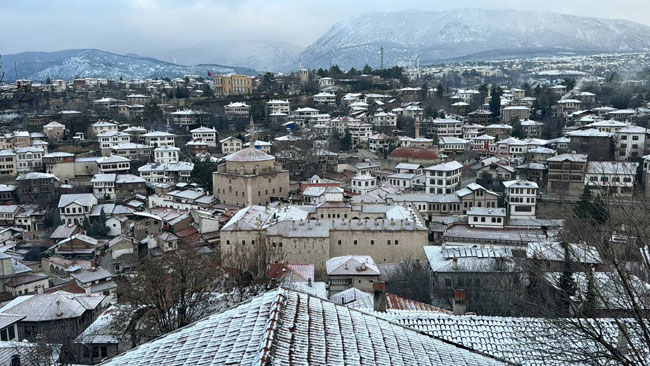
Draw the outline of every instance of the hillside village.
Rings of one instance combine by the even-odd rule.
[[[413,364],[413,358],[449,359],[454,364],[559,364],[572,364],[543,350],[563,347],[567,358],[583,352],[570,334],[552,338],[546,319],[589,318],[604,329],[603,337],[630,349],[639,341],[634,335],[622,338],[616,321],[648,313],[650,292],[646,222],[633,212],[646,210],[650,189],[650,71],[648,54],[607,54],[461,63],[383,68],[299,70],[289,74],[265,72],[257,76],[207,73],[176,78],[137,80],[79,78],[72,80],[18,80],[0,87],[0,347],[13,364],[26,365],[36,349],[47,348],[46,355],[71,364],[174,364],[171,349],[186,358],[214,357],[216,347],[233,360],[252,359],[277,363],[330,362],[341,365],[350,354],[340,341],[354,343],[357,353],[396,357],[375,364]],[[144,322],[149,305],[167,315],[179,309],[146,302],[150,295],[172,293],[165,288],[190,287],[202,295],[187,320],[163,329]],[[183,269],[205,279],[206,287],[175,275]],[[304,355],[296,347],[307,344],[328,349]],[[148,326],[157,329],[137,338],[134,334]],[[621,263],[612,259],[613,253],[625,252]],[[621,267],[627,280],[618,284]],[[633,287],[632,297],[620,290]]]

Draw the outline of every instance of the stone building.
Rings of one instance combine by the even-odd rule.
[[[355,288],[364,291],[369,292],[373,291],[373,283],[379,280],[381,272],[371,256],[365,255],[354,256],[350,255],[330,258],[326,263],[326,267],[329,287],[329,296],[330,296],[350,288]]]
[[[219,202],[243,207],[254,204],[265,205],[275,200],[288,197],[289,189],[289,172],[283,169],[281,164],[277,163],[274,157],[254,148],[249,147],[229,155],[225,157],[225,163],[221,164],[213,174],[213,195]]]
[[[252,78],[245,75],[232,74],[230,75],[215,75],[213,82],[215,94],[219,96],[244,95],[248,95],[252,94]]]
[[[243,257],[256,255],[259,245],[265,245],[273,251],[271,261],[275,260],[290,263],[312,263],[316,271],[324,275],[327,260],[333,257],[349,255],[372,255],[378,264],[394,264],[409,258],[423,258],[422,247],[428,244],[428,231],[415,211],[404,207],[385,205],[374,205],[370,207],[354,208],[342,202],[325,202],[317,206],[292,206],[272,209],[264,206],[250,206],[239,211],[221,230],[221,247],[222,259],[226,266],[233,265]]]

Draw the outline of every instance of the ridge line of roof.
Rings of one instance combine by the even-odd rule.
[[[335,306],[344,307],[350,311],[354,311],[369,316],[371,316],[381,321],[385,321],[393,325],[419,334],[445,343],[465,350],[486,357],[512,365],[519,365],[512,362],[483,352],[458,343],[437,337],[420,330],[403,325],[393,320],[378,316],[374,314],[336,303],[328,299],[321,298],[303,291],[300,289],[286,288],[281,284],[278,288],[285,291],[292,291],[300,293],[310,297],[317,297],[320,301],[332,303]]]
[[[268,319],[263,333],[261,345],[262,347],[259,352],[258,357],[254,363],[258,363],[261,366],[265,365],[272,361],[274,354],[272,345],[277,342],[278,330],[278,325],[281,321],[281,314],[285,307],[287,298],[286,293],[287,289],[279,285],[277,294],[270,309],[270,315]],[[257,296],[262,296],[265,294],[263,293]]]

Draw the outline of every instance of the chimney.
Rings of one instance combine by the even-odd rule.
[[[90,287],[86,287],[85,290],[85,295],[89,295],[88,296],[92,294],[91,292],[91,288]]]
[[[37,287],[37,294],[43,294],[43,288],[44,287],[41,286]]]
[[[459,258],[455,257],[453,258],[452,259],[452,269],[454,270],[458,270],[458,259]]]
[[[312,287],[312,279],[310,278],[308,278],[307,285],[308,283],[308,287]]]
[[[383,281],[378,281],[373,283],[374,299],[374,310],[378,312],[386,312],[387,307],[386,290],[386,283]]]
[[[58,317],[62,315],[63,315],[61,311],[60,300],[57,300],[56,303],[56,310],[57,308],[56,316]]]

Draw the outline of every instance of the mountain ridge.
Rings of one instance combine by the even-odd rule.
[[[173,61],[185,64],[210,63],[232,65],[236,65],[262,71],[277,71],[278,66],[288,63],[296,57],[304,48],[287,42],[251,39],[230,39],[226,40],[205,40],[187,47],[163,52],[156,54],[157,58],[167,61]]]
[[[5,81],[11,82],[16,79],[15,73],[10,71],[15,63],[19,78],[24,78],[43,81],[48,78],[70,80],[77,77],[92,77],[118,79],[120,77],[127,79],[166,77],[179,77],[190,74],[204,75],[209,70],[214,73],[238,73],[250,75],[256,75],[257,71],[250,68],[220,65],[214,64],[180,65],[150,57],[143,56],[123,55],[92,48],[83,48],[81,49],[70,49],[50,52],[38,51],[30,51],[13,54],[2,55],[3,67],[5,74]]]
[[[418,54],[422,65],[500,50],[509,53],[524,49],[551,54],[555,52],[595,53],[602,52],[633,52],[650,50],[650,26],[621,19],[596,18],[548,12],[506,9],[479,9],[471,8],[444,11],[405,10],[385,13],[373,12],[353,16],[336,23],[324,34],[301,53],[288,68],[295,68],[298,59],[311,68],[328,67],[330,62],[344,68],[361,67],[366,63],[376,68],[379,63],[379,49],[382,45],[385,50],[385,66],[412,63]]]

